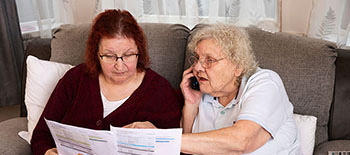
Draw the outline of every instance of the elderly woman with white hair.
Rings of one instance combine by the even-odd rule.
[[[189,50],[193,52],[192,61],[192,66],[183,73],[183,79],[181,83],[181,89],[184,96],[184,104],[181,124],[183,131],[181,151],[184,153],[199,154],[252,154],[256,155],[269,154],[301,154],[300,145],[300,139],[296,125],[293,116],[293,106],[289,100],[282,81],[277,73],[267,69],[259,68],[251,48],[250,41],[247,34],[244,29],[228,25],[210,25],[196,31],[188,46]],[[198,81],[199,85],[199,91],[191,88],[191,77],[195,77]]]

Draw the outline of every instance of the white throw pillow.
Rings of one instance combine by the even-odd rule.
[[[71,69],[73,66],[66,64],[41,60],[33,56],[28,56],[26,61],[27,63],[27,72],[25,94],[25,103],[27,110],[28,127],[28,131],[22,131],[18,134],[30,144],[31,139],[33,130],[35,127],[47,102],[57,83],[69,69]]]
[[[299,134],[301,138],[301,148],[303,155],[313,155],[313,153],[315,142],[315,135],[317,119],[315,116],[303,115],[298,114],[294,114],[294,118],[297,126],[299,130]]]

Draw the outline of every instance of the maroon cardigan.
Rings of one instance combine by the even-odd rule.
[[[51,95],[47,104],[40,118],[38,123],[33,132],[31,143],[33,154],[43,154],[49,149],[55,147],[55,144],[43,117],[66,124],[93,129],[102,130],[109,130],[110,125],[121,127],[136,121],[149,121],[159,128],[178,128],[181,115],[180,112],[180,105],[175,93],[168,81],[152,70],[148,68],[140,86],[133,93],[122,105],[103,119],[103,106],[101,98],[98,78],[89,76],[85,72],[85,65],[81,64],[69,70],[59,82]]]

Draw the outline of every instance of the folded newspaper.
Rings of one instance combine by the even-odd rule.
[[[110,126],[110,131],[104,130],[96,130],[79,127],[68,125],[45,119],[56,144],[59,155],[104,155],[108,154],[125,155],[165,155],[179,155],[180,153],[182,130],[181,128],[173,129],[134,129],[114,127]]]

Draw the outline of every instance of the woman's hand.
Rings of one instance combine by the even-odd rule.
[[[151,129],[156,129],[156,128],[152,123],[148,121],[143,121],[145,122],[134,122],[130,124],[123,126],[123,128],[136,128]]]
[[[180,85],[184,98],[184,106],[182,112],[182,117],[180,123],[180,127],[184,128],[183,129],[183,133],[191,133],[194,120],[198,113],[198,109],[202,94],[200,91],[195,90],[190,87],[190,78],[194,76],[193,72],[192,74],[193,67],[191,66],[190,68],[184,71],[182,81]]]
[[[199,91],[195,90],[190,87],[190,78],[194,76],[193,72],[192,74],[193,67],[191,65],[191,67],[184,71],[181,84],[180,85],[183,96],[184,94],[185,105],[189,106],[193,106],[197,108],[200,102],[201,96],[202,98],[202,93]]]
[[[57,148],[52,148],[48,150],[45,152],[45,155],[58,155]]]

